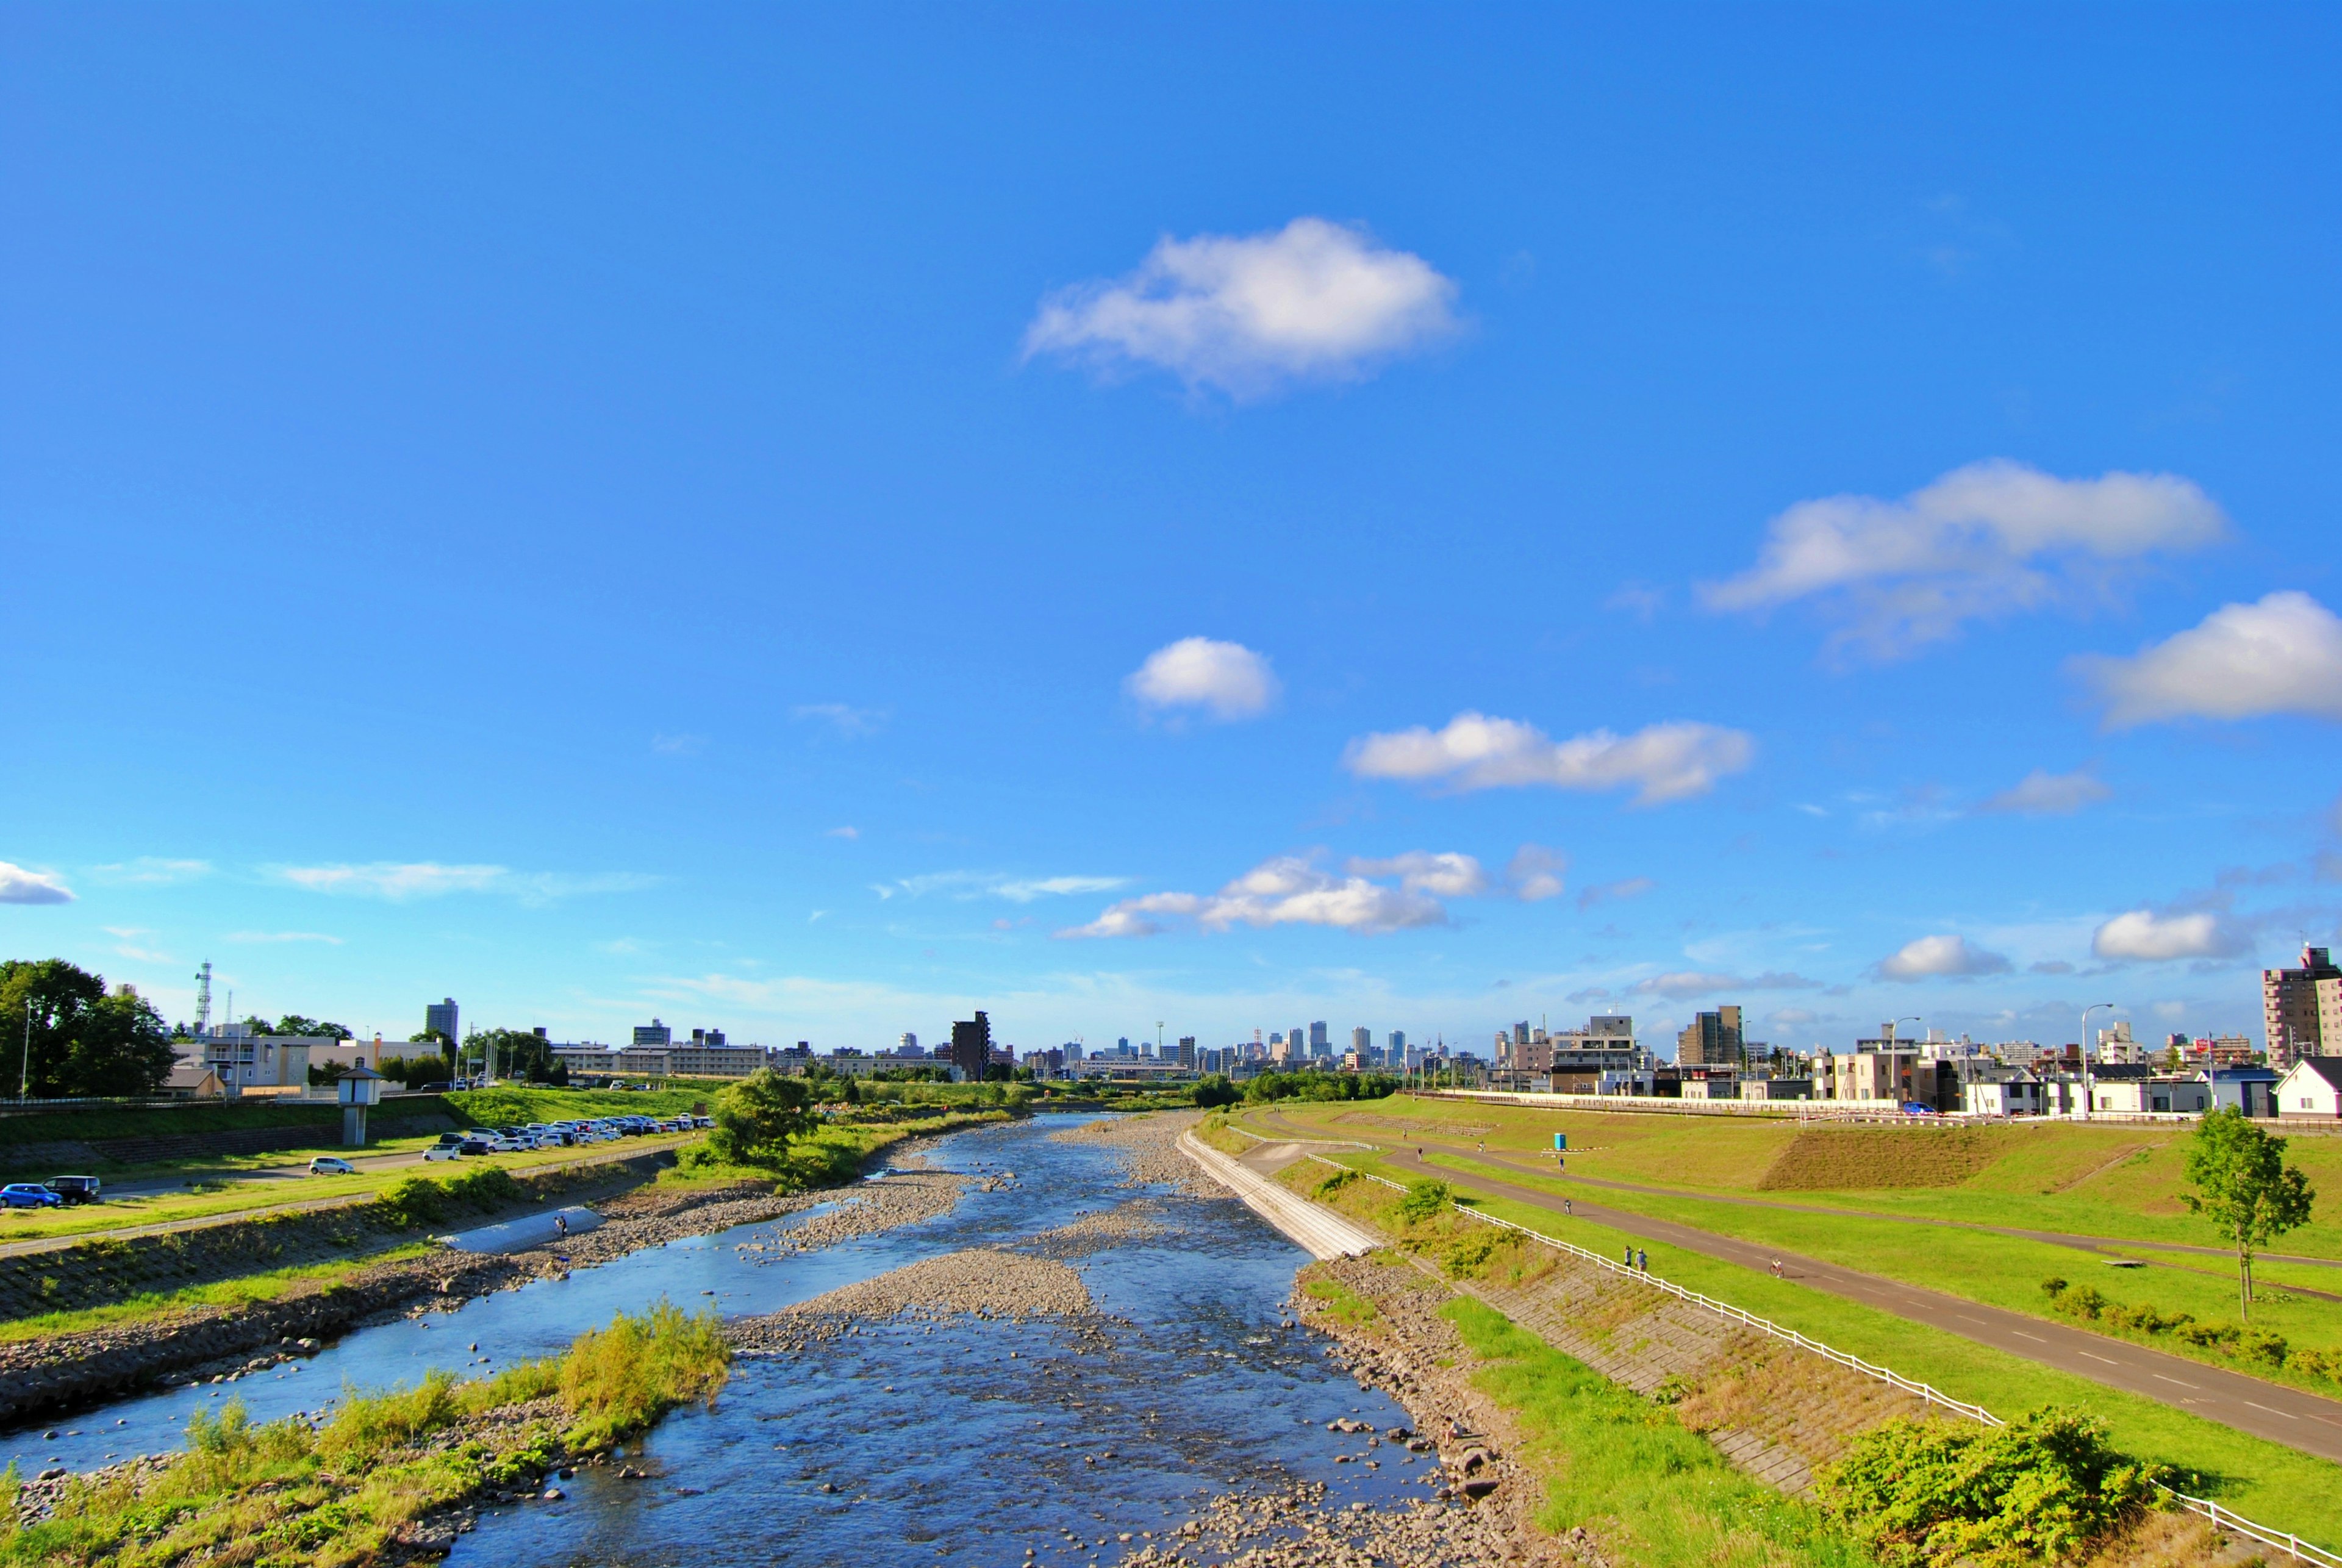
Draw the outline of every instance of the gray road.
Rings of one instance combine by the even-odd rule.
[[[1664,1220],[1572,1198],[1575,1215],[1611,1229],[1762,1272],[1779,1262],[1785,1275],[1799,1283],[2050,1367],[2146,1397],[2328,1460],[2342,1462],[2342,1403],[2102,1335]],[[1369,1135],[1355,1140],[1374,1144],[1394,1164],[1484,1195],[1499,1196],[1562,1216],[1565,1200],[1549,1193],[1485,1175],[1429,1165],[1415,1154],[1416,1146]],[[1264,1119],[1302,1142],[1311,1134],[1273,1115]]]

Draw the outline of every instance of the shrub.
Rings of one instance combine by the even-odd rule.
[[[1396,1205],[1396,1215],[1404,1223],[1414,1224],[1431,1219],[1447,1209],[1452,1200],[1452,1191],[1446,1183],[1425,1178],[1411,1183]]]
[[[1349,1186],[1359,1183],[1364,1179],[1356,1172],[1345,1169],[1337,1171],[1318,1183],[1312,1192],[1312,1197],[1321,1201],[1329,1200]]]
[[[1817,1493],[1826,1512],[1863,1537],[1890,1568],[1947,1568],[1963,1562],[1982,1568],[2013,1568],[2062,1558],[2153,1505],[2162,1469],[2112,1449],[2101,1423],[2053,1406],[1998,1428],[1897,1420],[1858,1436],[1843,1459],[1817,1474]]]
[[[811,1089],[805,1079],[782,1076],[765,1067],[721,1091],[716,1098],[712,1114],[715,1126],[706,1144],[719,1162],[750,1165],[776,1165],[786,1155],[788,1143],[812,1128]]]
[[[485,1213],[525,1199],[525,1193],[509,1173],[501,1167],[485,1166],[444,1181],[424,1176],[409,1176],[386,1188],[375,1200],[375,1209],[385,1223],[396,1228],[415,1228],[446,1223],[459,1208]]]
[[[1448,1247],[1444,1260],[1445,1267],[1451,1277],[1465,1277],[1482,1268],[1498,1243],[1497,1238],[1484,1231],[1474,1235],[1456,1239]]]

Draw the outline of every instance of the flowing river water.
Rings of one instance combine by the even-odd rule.
[[[1368,1466],[1357,1439],[1326,1432],[1325,1422],[1349,1414],[1387,1428],[1407,1419],[1383,1393],[1359,1390],[1281,1310],[1304,1253],[1236,1203],[1127,1188],[1114,1149],[1049,1135],[1085,1118],[1047,1115],[942,1140],[927,1165],[996,1179],[936,1219],[796,1256],[750,1249],[805,1217],[669,1243],[436,1313],[357,1331],[298,1366],[126,1401],[57,1425],[0,1437],[0,1450],[28,1473],[57,1463],[79,1470],[176,1447],[188,1415],[238,1396],[256,1421],[330,1410],[346,1389],[410,1384],[433,1366],[473,1375],[561,1350],[579,1333],[660,1299],[736,1316],[766,1313],[913,1263],[972,1247],[1003,1247],[1113,1205],[1145,1198],[1148,1227],[1064,1260],[1081,1273],[1105,1324],[974,1318],[876,1323],[796,1354],[742,1358],[716,1408],[673,1414],[628,1453],[648,1479],[620,1479],[614,1465],[582,1470],[559,1500],[487,1512],[449,1558],[453,1568],[978,1563],[1116,1561],[1126,1532],[1142,1542],[1180,1524],[1210,1494],[1325,1482],[1329,1503],[1391,1504],[1437,1483],[1435,1467],[1389,1445]]]

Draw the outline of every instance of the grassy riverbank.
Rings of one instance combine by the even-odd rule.
[[[727,1378],[731,1354],[711,1315],[691,1317],[665,1303],[580,1337],[564,1357],[516,1366],[492,1379],[463,1381],[437,1373],[413,1389],[357,1397],[322,1428],[294,1419],[254,1426],[236,1403],[189,1422],[187,1451],[156,1470],[75,1477],[45,1493],[47,1517],[29,1524],[0,1522],[0,1563],[55,1568],[107,1561],[129,1568],[167,1568],[201,1562],[268,1563],[277,1568],[336,1568],[373,1562],[429,1516],[491,1487],[537,1483],[556,1463],[598,1453],[685,1403],[712,1403]],[[12,1473],[12,1502],[23,1507],[27,1491]]]

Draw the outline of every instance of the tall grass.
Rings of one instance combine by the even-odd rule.
[[[563,1357],[522,1364],[492,1378],[463,1381],[436,1371],[414,1388],[354,1395],[322,1431],[293,1419],[256,1426],[237,1401],[189,1420],[186,1452],[144,1482],[78,1479],[68,1486],[50,1519],[29,1526],[15,1524],[14,1509],[0,1510],[0,1564],[65,1568],[101,1563],[146,1568],[196,1562],[268,1564],[268,1568],[341,1568],[376,1560],[403,1524],[488,1486],[539,1473],[564,1453],[592,1452],[647,1425],[683,1403],[712,1402],[728,1376],[730,1353],[711,1315],[688,1315],[664,1301],[645,1315],[620,1314],[608,1328],[582,1334]],[[494,1451],[477,1437],[444,1439],[468,1419],[558,1396],[560,1413],[506,1432]]]

